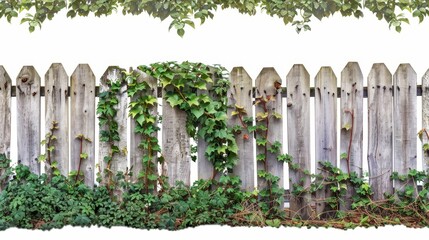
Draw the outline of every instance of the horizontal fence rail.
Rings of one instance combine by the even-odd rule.
[[[429,128],[429,70],[422,78],[422,84],[418,86],[416,74],[410,64],[401,64],[393,75],[384,64],[374,64],[368,76],[368,86],[363,86],[364,77],[357,62],[347,64],[338,77],[330,67],[322,67],[313,80],[303,65],[294,65],[283,81],[274,68],[264,68],[255,80],[255,87],[252,80],[243,67],[234,67],[230,74],[231,87],[228,93],[235,100],[228,103],[243,106],[248,115],[255,117],[263,111],[257,105],[253,111],[254,96],[276,97],[275,105],[271,106],[277,113],[282,111],[282,98],[286,98],[286,111],[282,115],[287,118],[287,125],[283,126],[282,121],[272,121],[269,131],[274,133],[269,140],[282,142],[284,134],[287,138],[289,153],[294,164],[298,164],[302,170],[311,172],[311,156],[320,161],[328,161],[337,166],[337,149],[348,155],[340,158],[338,167],[345,172],[355,172],[362,177],[363,162],[368,160],[369,172],[369,182],[374,191],[373,200],[383,200],[385,193],[394,193],[394,189],[401,189],[409,183],[395,182],[389,178],[393,171],[403,175],[411,169],[417,169],[417,111],[422,112],[422,129]],[[103,157],[112,150],[101,140],[97,149],[94,140],[100,134],[95,132],[96,110],[95,100],[97,96],[108,88],[107,81],[121,78],[122,74],[118,67],[109,67],[100,79],[100,86],[96,86],[96,78],[89,65],[81,63],[69,77],[61,64],[53,64],[44,76],[46,86],[41,86],[41,77],[32,66],[23,67],[16,79],[16,85],[12,86],[11,78],[4,68],[0,65],[0,154],[11,155],[11,112],[16,111],[17,119],[18,161],[30,167],[32,172],[41,174],[41,165],[37,158],[41,154],[40,139],[41,132],[47,133],[51,131],[53,121],[57,122],[57,144],[50,157],[60,160],[57,167],[63,176],[81,168],[85,177],[84,182],[91,187],[95,181],[96,165],[95,152],[98,148],[100,169],[105,168]],[[190,150],[189,137],[186,131],[186,114],[172,107],[164,99],[162,118],[162,151],[166,164],[162,170],[168,174],[170,184],[180,180],[190,186]],[[135,129],[133,121],[127,126],[127,109],[129,102],[125,85],[117,95],[119,103],[115,119],[118,123],[118,131],[121,139],[117,144],[122,154],[110,167],[110,171],[124,171],[132,166],[135,177],[142,168],[140,160],[146,153],[137,150],[140,141],[139,136],[131,131],[130,149],[126,149],[127,128]],[[265,183],[260,179],[254,179],[255,172],[262,167],[259,162],[254,166],[256,154],[262,151],[255,143],[254,139],[239,133],[236,137],[238,148],[239,161],[232,172],[241,177],[243,189],[252,191],[255,183],[260,189]],[[315,206],[317,212],[326,211],[328,207],[320,200],[330,197],[330,190],[322,188],[314,196],[306,195],[290,199],[290,210],[305,218],[310,214],[310,206]],[[210,178],[214,168],[204,157],[205,141],[198,141],[198,178]],[[310,176],[289,169],[289,184],[291,193],[298,182],[305,187],[310,186]],[[139,81],[147,81],[151,87],[150,91],[139,93],[162,97],[163,91],[158,85],[156,79],[142,74]],[[267,156],[269,171],[280,178],[284,178],[283,165],[272,156]],[[368,112],[368,154],[365,160],[363,154],[363,112]],[[310,124],[315,126],[315,153],[310,152]],[[45,130],[41,129],[41,96],[45,96]],[[349,185],[343,209],[349,209],[354,191]],[[310,98],[314,98],[315,123],[310,122]],[[239,120],[228,111],[229,126],[235,126]],[[426,171],[429,166],[429,156],[424,152],[422,169]],[[417,109],[417,96],[422,96],[422,109]],[[16,96],[16,109],[11,109],[11,98]],[[423,133],[422,144],[428,143],[427,137]],[[127,166],[127,155],[131,156],[131,166]],[[368,109],[363,109],[364,97],[368,104]],[[337,120],[337,109],[341,110]],[[152,111],[157,114],[156,105]],[[153,162],[158,163],[154,155]],[[342,86],[337,88],[337,81]],[[337,133],[341,136],[338,142]],[[311,81],[315,87],[310,87]],[[44,167],[50,167],[48,162]]]

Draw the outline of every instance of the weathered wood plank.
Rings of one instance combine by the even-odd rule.
[[[392,172],[393,158],[393,144],[392,135],[393,137],[392,119],[393,115],[392,110],[393,106],[392,91],[392,75],[384,64],[374,64],[368,77],[368,152],[369,181],[374,193],[372,197],[375,200],[384,199],[384,193],[393,194],[393,184],[390,178]]]
[[[277,160],[278,153],[272,153],[268,150],[276,141],[283,145],[283,132],[279,129],[283,129],[282,114],[282,107],[281,86],[282,80],[274,68],[263,68],[255,81],[255,99],[261,103],[255,105],[256,120],[258,120],[258,113],[264,115],[267,111],[269,116],[265,119],[259,119],[260,120],[258,124],[268,127],[267,132],[262,132],[257,135],[263,138],[267,139],[268,143],[264,146],[257,146],[256,150],[256,154],[262,154],[266,157],[265,161],[257,161],[257,170],[264,170],[280,178],[279,185],[282,189],[284,185],[283,162]],[[268,186],[264,178],[257,177],[257,183],[258,189],[262,189]]]
[[[393,76],[394,92],[393,103],[394,129],[394,171],[399,173],[401,175],[406,175],[410,169],[417,169],[417,145],[416,141],[417,125],[417,99],[416,94],[417,74],[411,66],[410,64],[401,64]],[[394,189],[403,191],[406,185],[411,185],[415,184],[411,181],[406,183],[394,180]]]
[[[17,80],[17,85],[18,93],[16,97],[17,109],[17,117],[18,161],[19,162],[29,167],[31,172],[38,174],[40,174],[41,166],[38,161],[38,157],[40,154],[40,144],[41,122],[41,109],[40,86],[41,78],[33,66],[24,66],[18,75]]]
[[[119,103],[113,107],[116,111],[116,114],[113,119],[117,124],[117,132],[120,140],[106,141],[99,140],[99,163],[103,180],[101,184],[107,184],[110,179],[105,175],[106,171],[112,174],[114,178],[119,171],[125,173],[127,169],[127,114],[128,103],[127,86],[123,79],[122,72],[123,70],[116,66],[109,66],[100,80],[100,93],[109,91],[111,82],[115,83],[120,82],[121,86],[119,93],[115,95]],[[109,132],[109,125],[104,125],[99,128],[101,134],[103,130]],[[112,153],[112,146],[115,146],[119,148],[119,153]],[[111,161],[105,161],[105,157],[111,158]]]
[[[70,167],[72,171],[78,171],[84,175],[84,183],[90,187],[94,186],[95,153],[95,146],[94,142],[95,134],[95,77],[89,65],[85,64],[79,64],[71,76],[71,147],[71,162]],[[85,141],[81,142],[76,136],[82,134],[87,138],[88,138],[93,142]],[[88,155],[86,159],[81,160],[80,156],[81,152]]]
[[[337,128],[336,124],[337,120],[336,116],[337,112],[337,95],[336,91],[337,79],[331,67],[322,67],[315,78],[315,122],[316,120],[315,129],[315,156],[316,162],[330,162],[333,166],[337,166]],[[316,192],[316,210],[318,214],[323,214],[331,209],[325,202],[332,194],[329,188],[325,187]],[[321,170],[318,163],[316,163],[316,173],[326,176],[325,172]]]
[[[68,82],[69,78],[62,65],[58,63],[53,63],[45,75],[45,133],[53,131],[53,135],[57,138],[52,145],[56,148],[50,153],[51,165],[47,160],[45,163],[45,171],[48,175],[52,175],[51,164],[57,161],[57,168],[63,176],[68,176],[69,170],[69,111]],[[53,122],[57,122],[58,130],[51,130]],[[46,155],[48,151],[47,150],[48,146],[46,143],[45,148]]]
[[[0,65],[0,154],[4,154],[8,158],[10,157],[11,137],[11,85],[12,87],[11,79],[6,71],[3,66]],[[5,180],[0,180],[0,193],[5,187]],[[0,176],[4,175],[5,169],[0,168]]]
[[[311,179],[309,175],[304,173],[304,171],[311,172],[310,134],[310,75],[302,64],[295,64],[289,72],[286,78],[288,91],[287,98],[287,121],[288,153],[292,158],[292,163],[298,165],[302,171],[296,171],[289,167],[290,189],[291,194],[295,190],[295,186],[301,186],[305,189],[309,188],[311,183]],[[290,202],[290,209],[293,213],[292,217],[300,217],[307,220],[311,215],[311,209],[310,205],[311,197],[310,193],[304,193],[298,196],[291,195]]]
[[[162,113],[163,118],[162,123],[163,154],[164,158],[163,174],[167,176],[170,185],[174,185],[176,181],[183,181],[185,185],[190,186],[190,162],[191,158],[190,145],[190,137],[186,130],[186,124],[187,114],[176,107],[172,108],[165,98],[163,98]]]
[[[0,114],[1,112],[0,119],[0,154],[4,154],[8,157],[10,157],[11,132],[11,88],[12,84],[11,79],[3,66],[0,65]]]
[[[228,117],[229,115],[228,125],[232,127],[237,125],[242,126],[242,125],[239,115],[231,116],[232,111],[234,111],[236,106],[243,107],[246,113],[243,117],[253,117],[252,92],[252,80],[246,71],[243,67],[234,67],[230,74],[231,85],[227,94],[228,98]],[[254,141],[253,134],[251,134],[246,130],[244,129],[236,135],[236,140],[238,148],[238,157],[239,159],[237,164],[233,169],[233,174],[240,177],[242,184],[242,190],[252,191],[254,188],[255,180],[254,173],[255,169],[254,156]]]
[[[422,132],[423,130],[422,137],[422,145],[427,144],[429,144],[429,139],[427,135],[425,134],[428,133],[429,135],[429,71],[428,69],[424,75],[423,74],[422,81]],[[422,169],[426,171],[429,171],[429,151],[424,151],[423,149],[422,160]]]
[[[343,172],[348,173],[355,172],[360,177],[362,176],[363,158],[363,149],[362,145],[363,141],[363,76],[358,63],[354,62],[349,62],[345,67],[341,73],[341,83],[340,118],[341,122],[340,143],[340,154],[346,154],[346,157],[340,159],[340,168]],[[341,210],[347,210],[351,209],[352,197],[355,193],[355,189],[349,184],[347,187],[347,192],[344,200],[344,204],[341,204]]]
[[[213,176],[217,180],[220,176],[220,174],[212,175],[215,173],[213,163],[209,161],[206,155],[206,150],[208,145],[204,138],[200,137],[198,137],[197,147],[198,179],[212,179]],[[201,95],[207,95],[211,98],[213,99],[217,99],[218,98],[214,95],[216,94],[208,93],[213,89],[213,85],[216,84],[217,78],[217,77],[213,68],[211,68],[210,74],[213,81],[213,83],[208,83],[206,87],[207,87],[207,90],[198,90],[198,94]]]
[[[137,183],[139,175],[143,169],[143,162],[142,158],[145,156],[148,156],[148,152],[140,147],[139,146],[143,139],[142,135],[139,133],[135,133],[137,124],[132,118],[130,126],[131,130],[130,147],[130,165],[132,168],[132,172],[133,174],[132,181]],[[131,100],[131,101],[135,101],[140,97],[152,95],[153,96],[157,96],[158,92],[156,79],[137,69],[133,71],[138,72],[139,76],[137,79],[137,83],[147,82],[150,88],[150,89],[135,94]],[[154,174],[158,174],[158,171],[157,164],[158,166],[157,155],[152,156],[152,161],[155,167],[152,170]],[[158,115],[158,106],[156,103],[150,110],[153,115]],[[154,132],[152,136],[157,136],[158,132]]]

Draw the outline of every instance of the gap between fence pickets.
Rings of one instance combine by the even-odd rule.
[[[330,159],[336,165],[336,149],[338,145],[334,139],[337,135],[331,133],[337,131],[335,123],[336,118],[328,118],[336,115],[336,98],[340,97],[348,103],[341,109],[342,118],[341,151],[348,150],[348,164],[340,166],[344,172],[361,168],[362,154],[350,153],[350,143],[361,152],[362,145],[355,142],[362,142],[358,115],[364,110],[355,108],[363,100],[349,99],[349,94],[354,90],[362,92],[360,98],[368,97],[369,124],[369,142],[368,157],[371,183],[375,192],[374,199],[384,199],[383,193],[393,193],[393,184],[388,175],[393,170],[403,172],[409,168],[416,168],[415,161],[416,144],[407,145],[403,152],[399,143],[412,141],[417,129],[400,128],[395,134],[392,127],[399,124],[416,126],[415,96],[423,96],[423,128],[427,128],[429,120],[427,108],[429,100],[429,72],[424,75],[422,85],[416,85],[416,74],[409,64],[401,64],[393,76],[384,64],[374,64],[368,77],[368,87],[362,87],[359,83],[349,89],[336,87],[336,77],[331,68],[323,67],[315,78],[315,88],[309,88],[309,74],[302,65],[295,65],[287,76],[288,86],[282,88],[282,97],[287,97],[288,127],[294,126],[302,132],[297,132],[295,138],[303,143],[296,148],[308,147],[310,136],[308,131],[302,131],[309,123],[298,123],[293,121],[303,121],[302,116],[307,115],[307,94],[316,98],[316,112],[326,123],[315,127],[324,131],[316,140],[321,148],[318,157]],[[22,68],[17,78],[17,85],[10,87],[10,78],[2,66],[0,70],[0,81],[3,85],[0,94],[0,107],[5,113],[0,123],[3,128],[0,136],[1,152],[7,152],[10,147],[10,105],[11,97],[17,97],[18,133],[26,138],[18,138],[18,160],[31,167],[32,172],[40,173],[40,165],[35,163],[40,152],[40,98],[45,95],[49,102],[58,103],[55,96],[50,96],[54,88],[49,81],[60,78],[63,83],[69,78],[63,69],[58,69],[45,75],[47,87],[40,87],[40,77],[32,66]],[[91,157],[90,161],[83,161],[82,169],[85,173],[85,182],[89,185],[94,182],[94,141],[80,148],[80,144],[74,137],[80,133],[94,140],[95,136],[95,109],[95,99],[101,89],[95,86],[95,77],[88,64],[80,64],[71,77],[70,88],[67,84],[60,87],[66,89],[63,96],[71,96],[71,135],[70,143],[72,151],[70,170],[76,170],[81,163],[75,161],[81,158],[78,153],[86,152]],[[252,80],[243,67],[235,67],[231,73],[232,84],[228,95],[234,94],[232,103],[247,107],[246,111],[253,117],[252,104],[256,88],[251,85]],[[177,143],[180,149],[189,149],[188,143],[184,139],[189,138],[184,127],[186,118],[172,108],[170,117],[163,120],[163,140]],[[177,177],[169,181],[182,180],[189,186],[189,157],[172,149],[172,157],[180,154],[184,158],[166,166],[171,173],[177,165]],[[236,170],[237,175],[245,179],[246,190],[253,187],[253,164],[249,163],[240,169],[240,162]],[[358,63],[345,66],[351,71],[353,67],[356,74],[350,74],[351,83],[362,78]],[[304,156],[292,156],[295,162],[309,169],[311,164],[307,164],[308,159]],[[240,149],[253,149],[254,141],[248,141]],[[254,158],[253,151],[246,151],[241,159]],[[50,121],[64,115],[57,112],[46,118]],[[396,158],[405,158],[406,163],[397,161],[393,164],[393,152]],[[424,154],[423,169],[427,169],[428,154]],[[168,111],[168,104],[164,101],[164,113]],[[157,97],[162,96],[162,89],[158,88]],[[47,111],[63,111],[63,110],[47,108]],[[168,131],[176,131],[176,135],[167,134]],[[302,200],[296,205],[303,209]],[[237,136],[237,140],[244,139],[243,136]],[[296,117],[297,119],[289,118],[289,114]],[[342,72],[342,80],[345,76],[346,72]],[[334,154],[324,154],[328,150]],[[393,136],[396,143],[393,149]],[[310,204],[305,198],[303,203]],[[293,107],[300,107],[303,112]],[[428,141],[423,136],[423,143]],[[298,95],[305,96],[299,100]],[[377,162],[383,162],[380,167]],[[296,84],[290,85],[294,80]],[[308,148],[302,150],[308,152]],[[332,127],[328,128],[329,123]]]

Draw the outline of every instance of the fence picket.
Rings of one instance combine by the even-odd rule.
[[[394,92],[393,103],[394,109],[394,171],[399,173],[401,175],[406,175],[410,169],[417,169],[417,146],[416,142],[417,124],[417,103],[416,92],[417,76],[410,64],[401,64],[393,76]],[[405,185],[409,185],[411,186],[415,183],[411,182],[404,183],[394,180],[394,188],[397,190],[404,190]]]
[[[263,68],[255,81],[255,98],[267,99],[268,102],[266,107],[270,114],[267,119],[268,123],[268,136],[260,135],[263,137],[267,137],[268,142],[272,144],[276,142],[283,144],[282,137],[283,139],[283,132],[278,129],[283,129],[282,112],[282,107],[281,86],[282,80],[274,68]],[[266,162],[257,161],[257,170],[265,170],[265,164],[268,172],[280,178],[279,182],[279,186],[283,188],[284,184],[283,163],[277,160],[278,154],[274,154],[267,150],[266,155]],[[255,104],[255,114],[263,114],[265,111],[262,101],[260,104]],[[265,179],[257,177],[257,183],[258,189],[264,189],[267,185]],[[256,150],[256,154],[265,154],[265,146],[257,146]],[[267,124],[264,120],[262,125],[266,126]],[[269,143],[267,147],[270,147]],[[279,114],[281,115],[274,115]]]
[[[114,146],[119,147],[119,153],[114,154],[109,165],[104,159],[107,156],[111,156],[112,148],[110,143],[99,141],[99,154],[98,156],[102,179],[104,179],[104,168],[109,171],[115,176],[118,171],[125,173],[127,169],[127,122],[128,114],[127,116],[128,101],[127,88],[126,84],[122,84],[119,92],[116,96],[118,103],[115,107],[116,113],[114,119],[118,126],[119,141],[117,140],[113,141]],[[100,80],[100,93],[109,90],[109,82],[122,82],[122,69],[115,66],[109,66]],[[109,126],[101,126],[99,130],[100,132],[109,130]],[[102,184],[106,184],[105,180]]]
[[[295,191],[295,186],[302,186],[305,190],[310,187],[311,180],[309,174],[305,174],[304,171],[311,173],[310,135],[310,75],[302,64],[295,64],[289,72],[286,78],[287,84],[287,121],[288,153],[292,158],[292,163],[298,165],[303,171],[296,171],[290,168],[289,171],[290,182],[289,187],[291,193]],[[291,194],[290,201],[290,209],[292,213],[292,217],[300,217],[307,220],[311,215],[311,209],[310,205],[311,199],[311,195],[307,193],[304,193],[298,196]]]
[[[242,126],[241,121],[238,116],[231,116],[235,106],[243,107],[246,113],[244,117],[253,117],[252,92],[252,80],[246,71],[243,67],[234,67],[230,74],[231,85],[227,94],[228,98],[228,106],[231,106],[228,110],[228,117],[229,115],[228,125],[232,127],[237,125]],[[236,135],[236,139],[238,150],[239,161],[233,169],[233,174],[240,177],[242,184],[242,189],[250,191],[254,190],[255,179],[254,172],[255,168],[254,157],[254,141],[253,134],[249,134],[245,129]]]
[[[322,67],[315,78],[315,138],[316,142],[315,146],[316,172],[323,175],[327,174],[320,170],[318,162],[320,161],[325,162],[330,162],[333,166],[337,166],[337,127],[336,123],[337,119],[336,117],[337,111],[337,79],[331,67]],[[324,187],[316,192],[316,210],[318,214],[328,211],[330,208],[324,201],[332,195],[329,187]]]
[[[341,73],[341,103],[340,118],[341,122],[340,143],[340,154],[346,153],[347,158],[341,157],[340,160],[340,168],[344,173],[355,172],[360,177],[362,176],[363,160],[363,150],[362,146],[363,140],[363,76],[358,63],[354,62],[350,62],[345,67]],[[341,209],[346,210],[351,209],[352,197],[355,193],[354,188],[349,184],[347,187],[347,192],[343,204],[341,204]]]
[[[190,151],[190,137],[186,130],[186,125],[187,113],[177,108],[172,108],[165,98],[163,98],[162,108],[162,114],[163,118],[162,125],[163,154],[164,158],[163,174],[167,176],[170,185],[174,185],[176,181],[183,181],[185,185],[190,186],[190,162],[191,158]]]
[[[427,144],[429,144],[429,138],[427,134],[429,134],[429,71],[428,69],[424,75],[423,74],[422,81],[422,134],[422,145]],[[422,169],[426,171],[429,171],[429,151],[421,150],[423,151],[422,158]]]
[[[132,181],[137,183],[140,174],[143,169],[142,162],[144,156],[148,156],[148,152],[140,147],[139,146],[143,139],[141,134],[134,132],[137,125],[135,120],[131,119],[130,130],[131,128],[130,149],[130,165],[132,168]],[[137,83],[147,82],[150,87],[150,89],[135,94],[131,100],[134,101],[143,96],[147,95],[157,96],[157,81],[156,79],[137,69],[133,71],[138,72],[139,76],[137,79]],[[153,174],[158,174],[157,161],[157,155],[152,156],[152,161],[154,164]],[[157,115],[158,107],[155,103],[151,108],[151,112],[153,115]],[[157,136],[158,132],[154,132],[152,136]],[[156,191],[156,186],[154,190]]]
[[[393,184],[390,178],[392,171],[393,160],[392,119],[393,116],[392,111],[393,106],[392,91],[392,75],[384,64],[374,64],[368,77],[368,164],[370,177],[369,181],[374,193],[372,197],[375,200],[379,200],[384,199],[384,193],[391,194],[393,193]]]
[[[54,143],[55,149],[50,153],[51,163],[57,162],[57,168],[63,176],[68,176],[69,170],[69,110],[68,99],[69,101],[68,92],[68,82],[69,78],[62,65],[58,63],[53,63],[45,75],[45,134],[51,131],[52,124],[54,121],[58,123],[58,129],[53,131],[53,135],[57,138]],[[45,165],[45,172],[49,174],[50,165],[46,160]],[[47,151],[48,146],[45,144],[45,151]]]
[[[91,187],[94,185],[95,153],[95,84],[95,77],[89,65],[85,64],[79,64],[71,76],[71,130],[71,162],[70,166],[72,171],[78,171],[80,165],[80,173],[83,173],[84,177],[84,183]],[[76,137],[81,134],[82,134],[91,140],[91,142],[85,141],[81,141]],[[87,154],[87,157],[80,162],[81,156],[81,152]]]
[[[0,124],[0,154],[5,154],[8,158],[10,155],[11,133],[11,90],[12,84],[11,79],[3,66],[0,65]],[[1,176],[1,171],[0,174]]]
[[[40,84],[41,80],[39,75],[33,66],[24,66],[21,70],[17,78],[17,93],[16,97],[17,109],[17,135],[22,137],[18,137],[18,161],[23,164],[29,167],[31,172],[38,174],[41,172],[41,164],[37,161],[40,154],[40,144],[41,122],[41,103]]]

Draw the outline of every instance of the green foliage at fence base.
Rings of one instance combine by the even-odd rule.
[[[92,226],[101,226],[105,227],[122,226],[145,229],[162,229],[175,230],[207,224],[212,224],[238,226],[266,226],[277,227],[284,226],[309,227],[314,226],[333,227],[345,229],[354,228],[360,226],[364,227],[401,224],[412,227],[418,227],[429,226],[429,206],[427,198],[428,184],[424,185],[422,190],[415,194],[415,184],[397,192],[397,196],[388,196],[385,201],[372,201],[369,196],[357,198],[353,203],[353,210],[347,211],[337,210],[335,214],[328,218],[322,220],[318,214],[306,220],[290,218],[287,210],[274,212],[265,210],[260,206],[258,192],[244,192],[240,190],[240,180],[236,177],[222,176],[219,181],[209,180],[198,180],[188,187],[179,182],[175,186],[162,189],[156,194],[146,194],[142,184],[125,184],[126,189],[121,202],[112,200],[106,187],[97,187],[91,188],[62,176],[53,176],[51,180],[44,174],[40,176],[30,173],[29,168],[18,164],[15,168],[8,168],[9,180],[6,188],[0,194],[0,231],[13,227],[32,229],[44,229],[61,228],[67,225],[87,227]],[[427,180],[428,176],[423,172],[412,170],[404,177],[393,173],[392,178],[398,181],[420,181]],[[340,176],[345,174],[332,167],[335,172],[330,172],[329,176]],[[336,198],[340,202],[340,195]],[[343,182],[341,178],[338,183]]]

